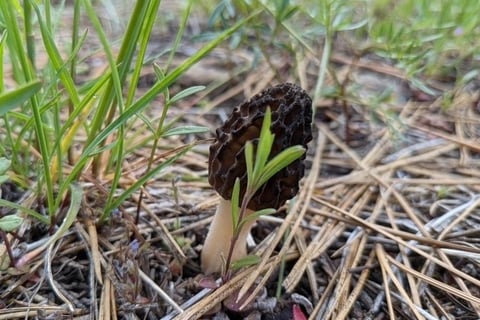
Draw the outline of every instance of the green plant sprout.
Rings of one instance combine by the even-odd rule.
[[[238,268],[257,263],[259,258],[255,256],[248,256],[236,261],[232,261],[232,255],[237,244],[240,234],[247,223],[252,222],[262,216],[275,213],[277,209],[268,208],[257,211],[247,215],[247,206],[258,190],[272,177],[277,173],[302,156],[305,152],[305,148],[300,145],[292,146],[282,151],[270,160],[268,160],[274,140],[274,134],[270,131],[271,121],[271,112],[268,106],[263,121],[258,144],[255,152],[252,141],[246,141],[244,154],[245,153],[247,176],[247,185],[241,205],[239,201],[240,197],[240,178],[236,179],[233,190],[231,202],[231,210],[233,225],[233,234],[223,273],[224,279],[228,279],[231,267]]]

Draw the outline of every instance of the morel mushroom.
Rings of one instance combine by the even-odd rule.
[[[230,116],[222,126],[216,130],[216,141],[210,146],[209,165],[209,182],[220,195],[221,199],[203,247],[201,258],[201,265],[203,272],[207,274],[221,271],[229,250],[233,233],[233,226],[231,210],[231,202],[232,192],[236,178],[240,178],[240,204],[246,189],[247,178],[244,148],[247,141],[252,141],[253,145],[257,146],[265,113],[268,106],[271,110],[272,122],[270,128],[275,137],[269,158],[271,159],[285,149],[295,145],[302,145],[306,150],[308,142],[312,139],[311,127],[312,117],[312,101],[305,91],[298,86],[290,83],[285,83],[267,89],[256,95],[248,101],[235,108]],[[259,210],[267,208],[278,209],[288,200],[296,195],[299,189],[299,181],[304,175],[304,155],[296,160],[273,176],[257,191],[247,206],[247,215]],[[246,256],[246,240],[251,228],[255,221],[251,220],[242,229],[231,257],[231,261],[236,261]]]

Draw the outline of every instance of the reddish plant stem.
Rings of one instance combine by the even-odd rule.
[[[243,228],[239,228],[244,218],[247,211],[247,206],[251,199],[253,195],[249,195],[253,193],[246,191],[239,211],[239,215],[237,225],[233,226],[233,234],[232,236],[228,254],[227,256],[225,270],[222,278],[224,282],[228,281],[231,275],[229,274],[232,261],[232,256],[240,234],[242,229]]]
[[[10,243],[8,240],[7,234],[3,231],[0,231],[0,234],[4,242],[7,253],[10,259],[10,266],[13,267],[15,266],[15,261]]]

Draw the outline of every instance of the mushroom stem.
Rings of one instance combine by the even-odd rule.
[[[224,270],[224,265],[227,258],[233,237],[233,225],[231,209],[231,201],[221,198],[204,243],[201,255],[201,266],[202,270],[205,274],[218,273]],[[239,235],[232,253],[231,262],[237,261],[247,255],[247,247],[246,249],[247,238],[251,228],[256,220],[252,220],[245,223]],[[246,216],[254,212],[251,210],[247,209]]]

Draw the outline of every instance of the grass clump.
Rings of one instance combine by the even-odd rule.
[[[54,16],[61,16],[63,8],[46,2],[41,5],[34,1],[25,1],[22,5],[14,0],[0,3],[0,24],[2,61],[11,64],[11,71],[15,84],[8,88],[3,81],[0,91],[2,129],[0,133],[3,141],[0,153],[12,161],[12,175],[27,186],[32,175],[39,196],[45,197],[49,223],[54,224],[60,208],[72,185],[86,175],[101,180],[112,173],[104,207],[99,210],[101,222],[108,219],[112,211],[153,176],[168,166],[187,151],[190,146],[174,149],[161,163],[152,163],[159,139],[168,136],[206,131],[201,127],[175,127],[175,120],[167,120],[168,109],[180,100],[202,89],[198,87],[188,88],[170,98],[169,87],[189,68],[204,57],[213,49],[253,16],[241,20],[229,29],[218,35],[209,43],[178,66],[168,71],[168,66],[157,68],[157,78],[153,86],[143,93],[137,92],[137,86],[147,59],[147,49],[159,12],[160,1],[138,1],[134,5],[124,34],[117,49],[111,42],[91,1],[75,1],[70,38],[66,46],[59,43],[55,37],[62,27],[54,22]],[[138,119],[142,120],[150,131],[151,155],[146,173],[132,186],[118,195],[117,190],[126,157],[136,150],[125,147],[131,123]],[[97,38],[108,62],[107,68],[101,75],[82,84],[78,80],[78,67],[82,62],[79,53],[93,34]],[[165,97],[160,120],[157,124],[151,123],[144,113],[161,94]],[[45,55],[49,62],[40,67],[37,61],[40,55]],[[92,26],[88,30],[80,24],[80,16]],[[183,26],[185,26],[190,10],[190,5],[185,10]],[[181,27],[177,37],[177,46],[185,28]],[[6,75],[3,68],[1,78],[5,79]],[[36,39],[32,30],[37,30]]]

